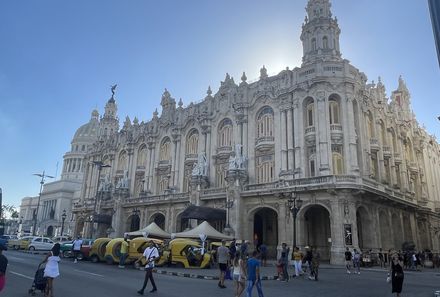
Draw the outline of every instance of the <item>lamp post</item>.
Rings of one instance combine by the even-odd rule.
[[[111,167],[110,165],[106,164],[105,164],[101,161],[92,161],[92,164],[98,167],[98,173],[96,191],[94,204],[93,215],[92,225],[91,232],[91,236],[89,237],[93,238],[94,229],[94,225],[96,221],[96,212],[98,196],[99,191],[100,175],[102,168],[107,168]]]
[[[293,220],[293,248],[297,247],[296,246],[296,221],[297,215],[302,205],[303,201],[298,197],[297,198],[296,192],[292,192],[291,195],[291,196],[287,202],[288,204],[288,206],[292,214]]]
[[[66,211],[67,210],[63,210],[63,212],[61,216],[62,220],[61,235],[62,236],[63,236],[64,228],[64,224],[67,216]]]
[[[46,178],[56,178],[45,174],[45,172],[44,170],[42,174],[33,174],[33,175],[41,177],[40,184],[40,189],[38,199],[37,206],[34,218],[32,235],[35,236],[36,232],[36,228],[38,215],[39,208],[41,196],[43,186]]]

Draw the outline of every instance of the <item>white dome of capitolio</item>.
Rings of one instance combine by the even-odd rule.
[[[71,143],[73,144],[80,143],[85,143],[89,144],[94,142],[97,138],[98,134],[99,118],[99,114],[97,110],[93,110],[92,112],[90,121],[79,128],[77,130],[75,133]]]

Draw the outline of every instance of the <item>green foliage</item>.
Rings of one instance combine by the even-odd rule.
[[[11,205],[5,204],[3,205],[2,206],[1,219],[7,218],[9,217],[15,219],[19,217],[19,214],[15,207]]]

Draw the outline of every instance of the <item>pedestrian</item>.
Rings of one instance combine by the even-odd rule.
[[[317,247],[312,247],[311,256],[311,271],[309,279],[312,280],[318,281],[319,268],[320,262],[320,255],[316,248]]]
[[[289,280],[288,269],[288,257],[290,250],[287,246],[286,243],[282,243],[282,248],[280,257],[279,261],[282,266],[283,270],[283,277],[281,281],[287,281]]]
[[[411,270],[416,270],[417,258],[415,252],[413,252],[411,256]]]
[[[158,248],[154,246],[154,242],[150,240],[149,245],[144,251],[143,255],[137,260],[136,259],[135,263],[138,263],[144,256],[146,260],[145,272],[146,270],[143,286],[139,291],[137,291],[138,294],[143,295],[146,287],[148,283],[148,280],[150,280],[153,287],[150,293],[156,292],[157,291],[157,287],[154,280],[153,275],[153,271],[155,260],[159,258],[159,253]]]
[[[72,245],[74,256],[74,263],[77,263],[78,255],[80,254],[83,241],[79,235],[76,240],[73,241],[73,245]]]
[[[295,275],[297,278],[300,274],[304,273],[302,271],[302,260],[303,256],[301,252],[298,247],[295,247],[292,256],[293,260],[293,264],[295,271]]]
[[[345,258],[345,260],[347,272],[349,275],[351,272],[352,255],[352,254],[349,250],[349,249],[350,248],[346,247]]]
[[[226,288],[225,284],[224,286],[225,275],[228,268],[229,253],[229,249],[225,246],[226,242],[225,240],[222,240],[222,244],[217,250],[217,259],[220,271],[218,286],[221,288]]]
[[[2,244],[0,244],[0,292],[2,291],[5,286],[6,282],[6,278],[5,278],[7,266],[8,264],[8,260],[4,254],[3,256],[3,250],[7,250],[7,249],[6,245]]]
[[[354,272],[358,274],[360,274],[360,269],[361,255],[359,251],[356,250],[358,249],[354,249],[353,256],[353,266],[355,271]]]
[[[397,253],[394,253],[391,258],[390,265],[390,269],[388,274],[388,278],[391,274],[392,289],[392,293],[396,293],[396,297],[399,297],[402,290],[403,282],[404,278],[403,265],[403,258],[399,257]]]
[[[123,241],[121,242],[120,253],[120,257],[119,268],[125,268],[125,261],[127,257],[128,253],[128,249],[129,245],[128,243],[128,239],[125,237]]]
[[[257,251],[253,251],[252,255],[247,261],[247,278],[246,297],[252,297],[252,293],[254,285],[256,285],[258,294],[259,297],[264,297],[261,284],[260,273],[260,262],[256,258],[258,254],[258,252]]]
[[[305,273],[308,267],[309,270],[309,276],[311,276],[312,268],[312,251],[311,251],[309,246],[306,246],[305,248],[306,252],[305,257],[303,258],[303,262],[305,269]]]
[[[260,258],[261,256],[262,266],[264,267],[266,266],[267,256],[267,246],[263,243],[259,246]]]
[[[237,251],[236,244],[236,240],[234,237],[230,244],[229,249],[230,259],[234,259],[236,256]]]
[[[380,267],[383,268],[385,268],[384,255],[381,247],[379,250],[379,251],[378,255]]]
[[[45,259],[39,264],[41,265],[45,263],[46,263],[46,265],[44,271],[44,276],[47,280],[45,291],[45,297],[53,297],[53,290],[54,292],[53,285],[54,279],[59,276],[60,249],[60,243],[55,243],[50,252],[46,255]]]
[[[234,260],[233,258],[233,279],[235,283],[236,286],[235,297],[240,297],[243,292],[245,288],[246,273],[246,269],[244,263],[244,261],[241,256],[240,252],[236,252]]]
[[[245,259],[248,257],[248,248],[249,242],[247,241],[243,241],[240,247],[240,252],[244,260]]]

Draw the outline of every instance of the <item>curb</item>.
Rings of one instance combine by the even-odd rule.
[[[163,270],[155,269],[152,271],[158,274],[173,276],[191,278],[207,280],[219,280],[219,276],[206,275],[194,274],[190,273],[174,272]],[[263,276],[262,275],[261,280],[277,280],[279,276]]]

